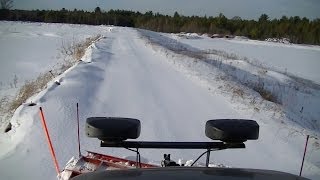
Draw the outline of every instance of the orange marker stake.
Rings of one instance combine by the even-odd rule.
[[[58,163],[55,155],[54,148],[53,148],[49,134],[46,123],[43,112],[41,106],[40,108],[40,115],[43,128],[45,132],[47,141],[48,143],[49,149],[51,153],[52,159],[53,159],[57,174],[58,176],[60,172]]]

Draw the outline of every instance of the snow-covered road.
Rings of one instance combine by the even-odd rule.
[[[220,95],[211,96],[208,91],[198,86],[193,83],[180,73],[176,71],[163,60],[164,57],[152,52],[139,37],[135,30],[129,30],[116,29],[115,35],[108,38],[113,41],[111,49],[112,54],[109,59],[104,59],[108,64],[105,71],[104,79],[101,83],[96,95],[99,99],[90,111],[94,114],[108,115],[113,116],[125,116],[139,118],[142,122],[142,131],[141,138],[155,140],[166,140],[201,139],[204,135],[204,127],[205,121],[211,118],[217,118],[240,117]],[[190,130],[195,129],[187,133],[185,130]],[[179,125],[182,129],[176,129]]]

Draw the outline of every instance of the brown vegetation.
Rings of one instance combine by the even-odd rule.
[[[61,51],[65,58],[63,63],[57,68],[53,70],[40,74],[36,79],[28,81],[20,88],[16,96],[13,100],[9,101],[8,97],[3,97],[0,101],[1,113],[10,113],[7,117],[11,117],[16,109],[21,105],[27,101],[27,99],[44,89],[45,89],[49,81],[50,81],[57,76],[61,74],[77,62],[85,54],[86,48],[90,46],[90,45],[101,37],[101,34],[93,37],[88,38],[84,41],[79,43],[72,43],[73,45],[66,46],[66,44],[62,43]]]

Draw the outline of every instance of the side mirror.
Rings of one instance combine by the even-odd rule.
[[[213,140],[220,140],[227,143],[240,143],[244,142],[248,140],[254,140],[258,139],[259,135],[259,126],[256,121],[252,120],[234,119],[218,119],[214,120],[210,120],[206,122],[205,133],[207,137]]]
[[[123,141],[127,139],[135,139],[139,137],[140,135],[141,125],[139,120],[137,119],[128,118],[114,117],[89,117],[86,122],[85,131],[88,137],[98,138],[99,139],[103,141],[116,142]]]

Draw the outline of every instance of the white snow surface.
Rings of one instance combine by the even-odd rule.
[[[128,28],[100,26],[98,27],[77,25],[77,29],[83,29],[89,35],[98,32],[106,37],[89,47],[83,60],[58,77],[60,85],[55,84],[54,80],[49,83],[47,88],[28,100],[38,104],[32,107],[21,105],[16,111],[11,121],[13,129],[7,133],[0,133],[0,169],[1,179],[52,179],[56,179],[55,169],[45,139],[39,116],[39,106],[43,108],[49,130],[61,170],[70,158],[77,155],[76,103],[79,103],[82,153],[86,150],[122,157],[133,156],[132,152],[123,149],[111,148],[99,148],[99,141],[85,136],[84,127],[86,118],[92,116],[116,116],[136,118],[141,120],[142,130],[138,140],[181,141],[210,141],[204,134],[205,122],[210,119],[221,118],[247,118],[257,120],[260,126],[260,135],[259,140],[246,142],[247,149],[226,150],[211,153],[211,161],[215,164],[220,164],[233,167],[269,169],[298,174],[304,148],[305,135],[312,133],[318,136],[319,130],[306,130],[303,126],[292,123],[284,116],[278,116],[279,112],[274,112],[273,108],[257,111],[247,104],[226,92],[222,92],[225,81],[202,79],[201,73],[221,74],[220,70],[199,61],[193,70],[188,63],[194,61],[187,57],[173,54],[147,41],[144,37],[149,36],[163,40],[154,33]],[[197,157],[203,151],[193,150],[141,150],[141,154],[145,162],[160,164],[164,153],[170,153],[173,160],[178,160],[186,162]],[[320,155],[319,141],[311,137],[308,149],[303,175],[313,179],[320,179]],[[40,31],[44,34],[56,35],[60,33],[78,30],[72,29],[75,25],[47,24],[47,29],[41,29],[45,25],[37,23],[25,23],[34,31]],[[31,54],[35,56],[40,52],[44,54],[54,48],[46,45],[46,40],[42,40],[43,46],[39,47],[39,51],[32,50]],[[19,53],[8,50],[10,53],[0,55],[2,59]],[[260,99],[264,107],[272,107],[277,106]],[[1,47],[5,47],[9,41],[1,41]],[[2,39],[7,37],[2,29],[0,36]],[[20,27],[21,23],[8,22],[15,26]],[[245,93],[252,93],[252,90],[244,88]],[[8,65],[5,69],[16,68]],[[230,82],[231,85],[239,85],[235,82]],[[192,41],[200,41],[203,39],[192,39]],[[20,59],[14,62],[19,65]],[[5,67],[1,66],[1,74]],[[267,46],[262,43],[261,48]],[[198,67],[202,71],[195,71]]]
[[[109,29],[98,26],[74,25],[59,24],[35,23],[0,21],[0,52],[1,56],[0,63],[1,61],[0,82],[0,99],[6,96],[9,100],[13,99],[19,88],[27,81],[32,80],[39,76],[40,73],[46,73],[51,70],[58,69],[63,63],[64,65],[66,59],[65,54],[61,53],[62,47],[66,48],[71,45],[83,41],[87,38],[100,34]],[[5,125],[8,120],[0,115],[0,131],[3,131]],[[13,83],[16,76],[17,84]]]
[[[1,63],[0,80],[4,86],[12,82],[14,75],[17,75],[19,83],[23,83],[25,80],[29,80],[38,76],[38,74],[52,69],[58,63],[63,62],[63,57],[61,57],[60,50],[63,43],[66,45],[69,44],[79,42],[87,38],[100,33],[103,33],[104,29],[99,26],[74,25],[58,24],[36,23],[14,22],[0,21]]]
[[[164,34],[192,47],[203,50],[213,50],[211,49],[220,50],[228,53],[232,53],[240,57],[246,57],[254,63],[266,67],[278,70],[278,71],[290,73],[306,79],[311,80],[319,84],[320,84],[320,75],[319,71],[320,63],[320,46],[290,44],[287,44],[250,40],[242,38],[227,39],[225,38],[212,38],[205,36],[201,36],[201,38],[185,38],[175,34]]]

